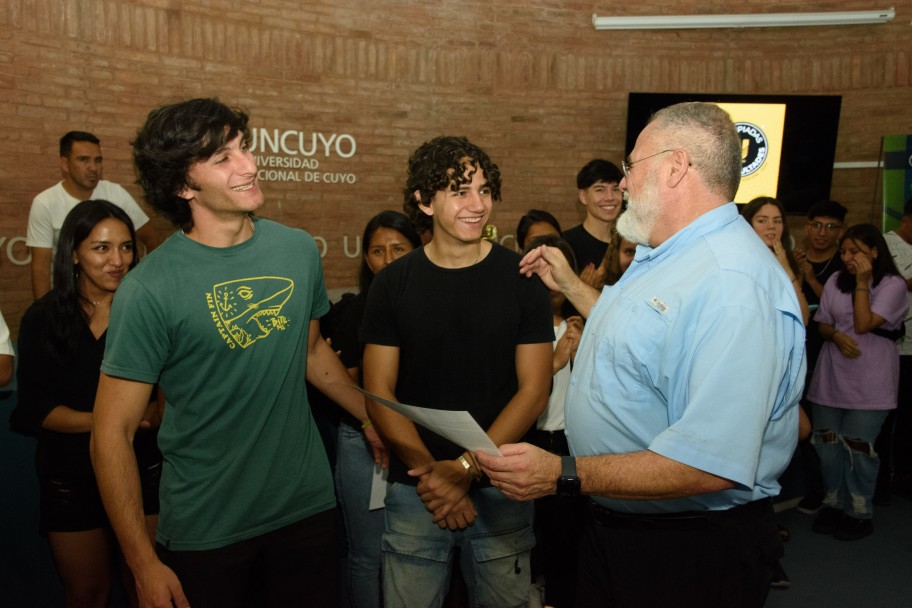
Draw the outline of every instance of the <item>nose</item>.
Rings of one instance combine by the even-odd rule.
[[[472,190],[469,194],[468,208],[472,210],[483,211],[484,206],[481,193]]]
[[[118,248],[114,248],[111,253],[109,257],[109,262],[112,266],[117,267],[121,267],[124,263],[124,258],[125,254],[122,250]]]
[[[244,165],[242,169],[242,173],[248,175],[256,175],[257,171],[257,167],[253,153],[248,149],[244,151],[242,158],[244,159]]]
[[[391,263],[395,259],[392,252],[391,248],[384,249],[383,265],[385,266]]]

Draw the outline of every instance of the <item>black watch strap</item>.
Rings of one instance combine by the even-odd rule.
[[[561,475],[557,483],[557,494],[564,496],[578,496],[581,492],[581,481],[577,475],[576,466],[576,458],[572,456],[561,456],[561,462],[562,466]]]

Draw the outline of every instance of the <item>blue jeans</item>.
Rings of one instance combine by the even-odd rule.
[[[384,509],[368,510],[374,466],[372,453],[362,431],[342,421],[339,426],[335,475],[336,489],[345,524],[347,544],[346,571],[343,575],[344,596],[352,608],[381,608],[381,543],[385,522]]]
[[[527,606],[530,582],[530,554],[535,541],[532,527],[533,503],[510,501],[494,488],[474,489],[469,492],[477,514],[475,523],[464,530],[452,531],[438,527],[420,499],[414,486],[390,482],[386,498],[386,531],[383,536],[383,595],[386,608],[437,608],[441,606],[446,593],[455,548],[460,548],[460,566],[467,586],[470,606],[501,607]]]
[[[849,516],[860,519],[872,519],[872,502],[880,460],[873,445],[889,412],[885,410],[856,410],[836,408],[814,404],[812,410],[814,429],[811,440],[820,458],[825,492],[824,505],[842,510]]]

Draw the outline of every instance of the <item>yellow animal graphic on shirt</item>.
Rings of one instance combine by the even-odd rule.
[[[275,330],[282,331],[286,329],[290,321],[282,313],[282,309],[293,293],[294,285],[292,280],[280,277],[253,277],[216,284],[206,297],[211,316],[217,327],[220,334],[230,348],[240,347],[246,348],[258,340],[267,337]]]

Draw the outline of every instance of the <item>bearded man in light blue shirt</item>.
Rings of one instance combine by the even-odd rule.
[[[626,239],[640,243],[634,262],[616,285],[598,294],[575,277],[558,251],[544,246],[526,255],[520,271],[539,274],[549,287],[563,291],[579,311],[588,316],[566,399],[567,435],[573,456],[561,458],[525,444],[501,446],[502,457],[477,456],[495,486],[512,499],[527,500],[554,493],[582,493],[592,496],[591,522],[581,547],[578,606],[763,606],[781,547],[769,499],[780,491],[777,479],[787,465],[797,441],[798,407],[805,371],[804,330],[798,303],[787,276],[731,202],[740,181],[741,140],[727,114],[713,104],[685,103],[660,110],[639,136],[623,172],[630,205],[617,224]]]

